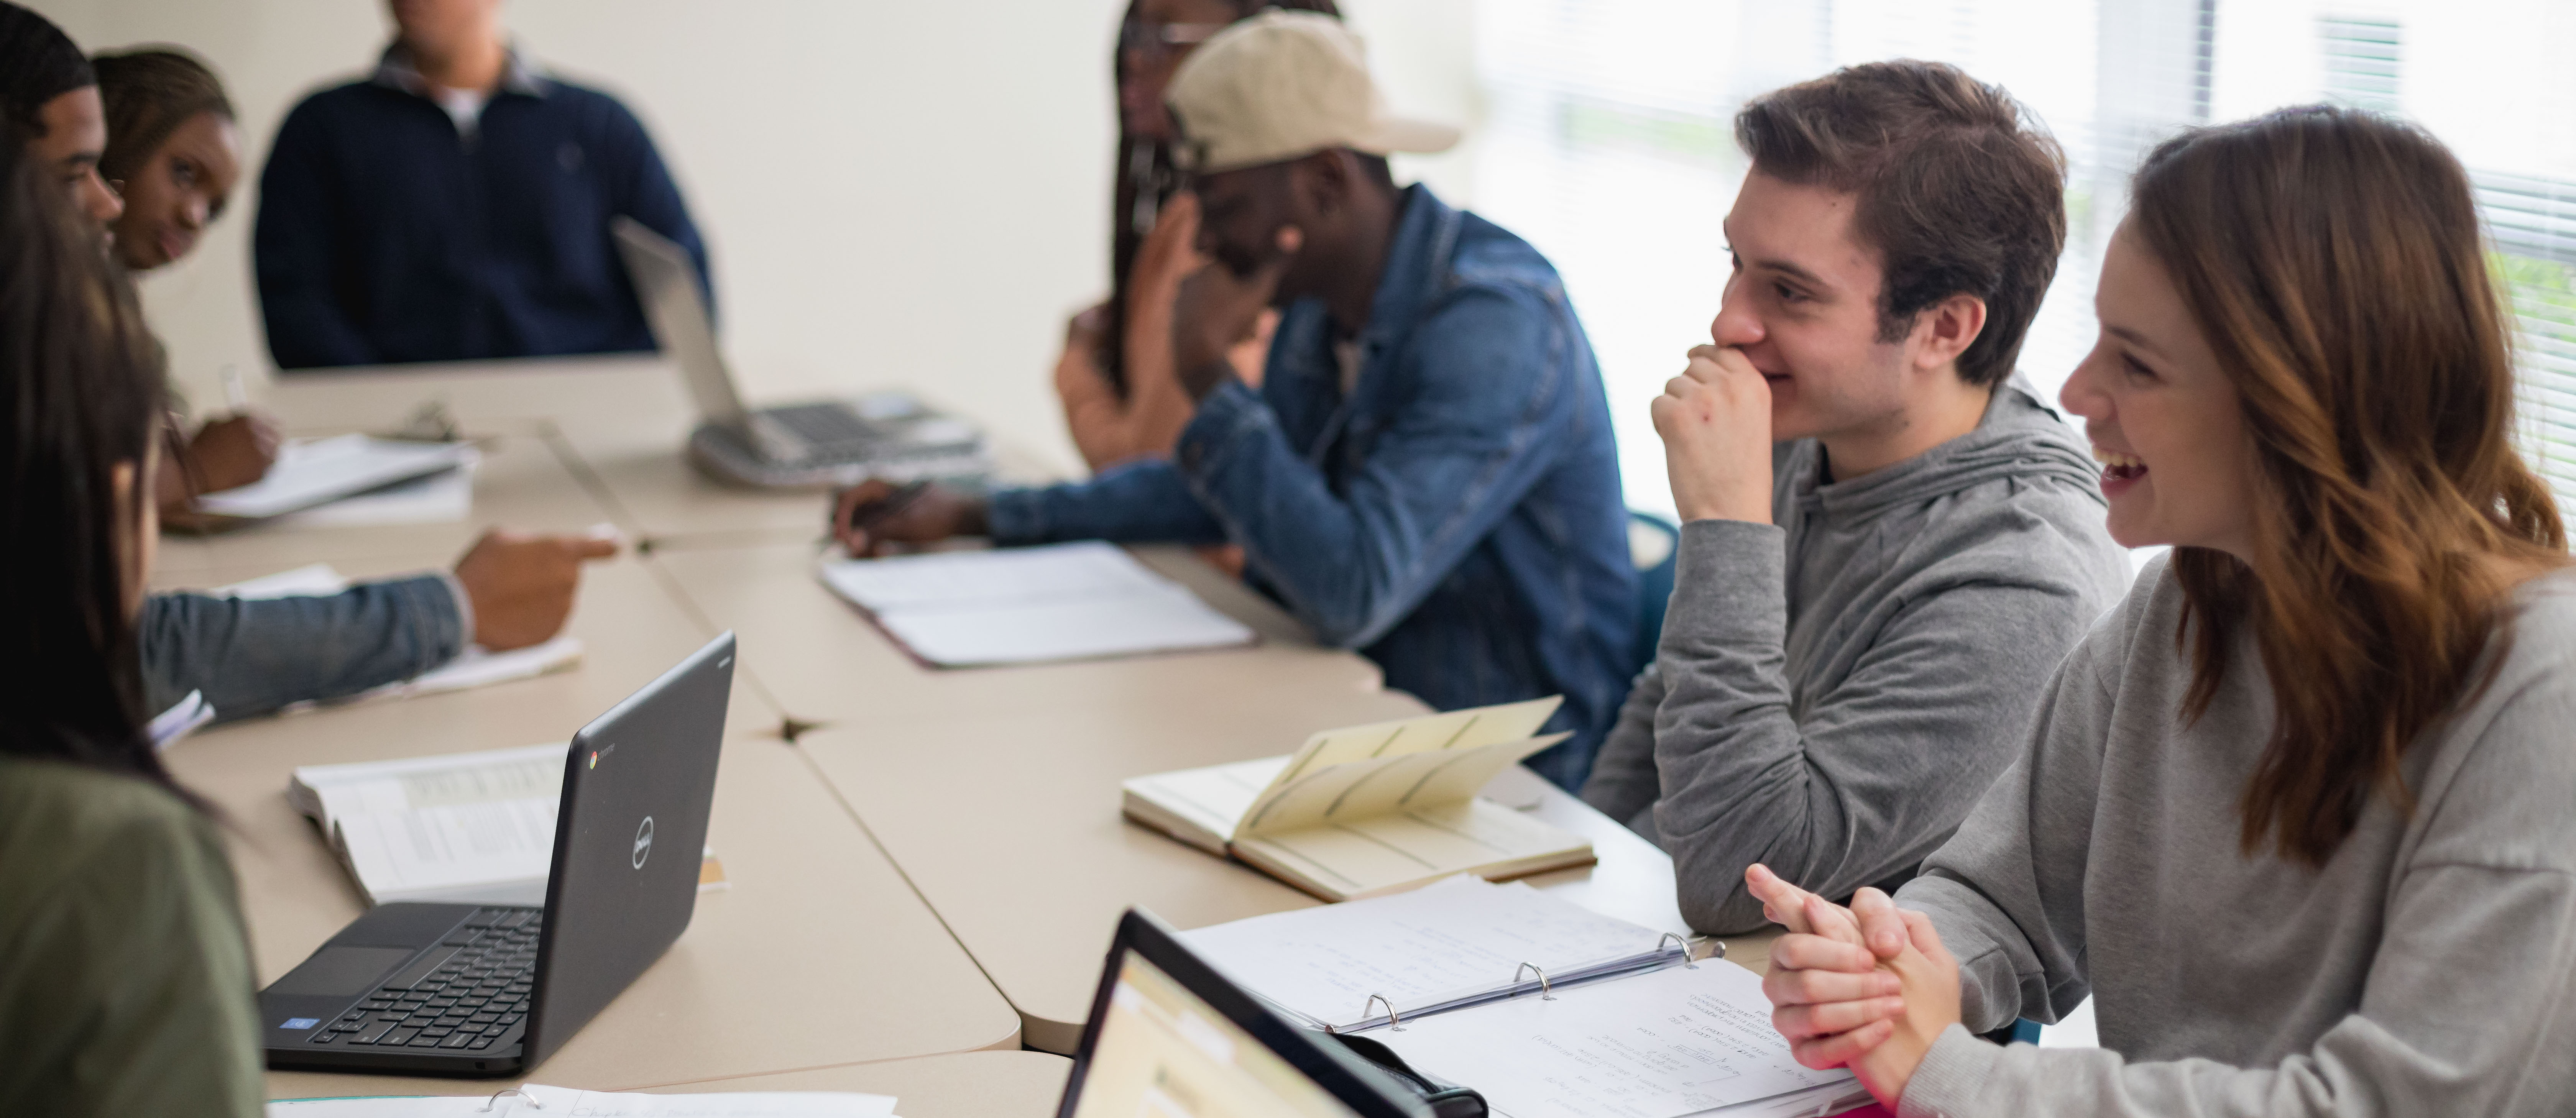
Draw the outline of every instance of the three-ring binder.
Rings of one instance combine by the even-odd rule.
[[[492,1113],[501,1098],[508,1095],[518,1095],[531,1110],[544,1110],[542,1103],[533,1096],[518,1088],[504,1088],[496,1092],[487,1099],[485,1106],[479,1109],[478,1113]]]
[[[1536,964],[1524,961],[1517,966],[1509,984],[1485,997],[1508,1000],[1526,992],[1520,988],[1527,974],[1536,974],[1542,1001],[1555,1001],[1552,976]],[[1680,963],[1685,969],[1698,969],[1699,965],[1693,954],[1693,938],[1670,932],[1663,932],[1649,958],[1678,951]],[[1372,1007],[1383,1006],[1390,1031],[1404,1031],[1399,1014],[1390,997],[1373,992],[1365,1000],[1358,1020],[1349,1027],[1356,1029],[1367,1028]],[[1724,959],[1726,945],[1718,941],[1709,941],[1715,945],[1714,957]],[[1607,976],[1596,973],[1586,973],[1578,980],[1585,981]],[[1325,1031],[1338,1033],[1340,1029],[1330,1024],[1324,1024]],[[1614,972],[1618,974],[1634,973],[1634,966]]]

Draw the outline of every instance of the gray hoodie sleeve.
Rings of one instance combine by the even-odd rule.
[[[1657,655],[1666,694],[1655,717],[1654,758],[1663,794],[1653,813],[1661,843],[1675,857],[1682,914],[1703,933],[1732,934],[1764,925],[1760,904],[1744,889],[1744,871],[1757,861],[1804,888],[1835,898],[1913,871],[1950,833],[2018,750],[2042,689],[2009,682],[2045,679],[2092,620],[2093,610],[2069,607],[2076,588],[2012,576],[2009,562],[1960,558],[1958,573],[1911,579],[1912,598],[1889,616],[1852,670],[1826,694],[1798,697],[1805,717],[1794,717],[1786,664],[1785,533],[1773,525],[1708,519],[1683,525],[1676,589]]]
[[[138,627],[146,701],[155,714],[198,690],[223,722],[265,713],[296,702],[340,698],[422,674],[450,661],[471,642],[473,622],[464,592],[444,572],[358,585],[339,594],[254,600],[186,593],[156,594],[147,599]]]
[[[1666,693],[1657,665],[1650,663],[1633,681],[1618,718],[1599,751],[1581,796],[1587,803],[1647,838],[1657,842],[1651,810],[1661,787],[1654,756],[1654,719]]]

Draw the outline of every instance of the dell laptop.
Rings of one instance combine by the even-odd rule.
[[[930,410],[904,392],[883,392],[848,400],[815,401],[754,410],[745,408],[734,380],[717,347],[695,263],[684,249],[630,217],[614,219],[612,230],[657,343],[678,365],[703,420],[690,439],[691,456],[702,468],[724,479],[748,485],[794,487],[851,483],[869,476],[905,481],[927,478],[980,482],[992,469],[983,437],[970,423]]]
[[[1426,1109],[1387,1074],[1324,1036],[1297,1028],[1189,951],[1159,919],[1132,909],[1121,920],[1078,1047],[1057,1118],[1130,1118],[1137,1115],[1255,1115],[1276,1118],[1418,1118]]]
[[[538,1065],[654,963],[687,927],[693,912],[735,657],[733,633],[727,632],[581,730],[568,748],[551,866],[543,907],[393,902],[368,911],[258,995],[269,1068],[462,1076],[511,1076]]]

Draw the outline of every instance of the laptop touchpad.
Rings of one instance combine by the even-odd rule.
[[[366,991],[416,953],[416,948],[400,948],[327,946],[281,978],[265,992],[277,995],[328,996],[351,996]]]

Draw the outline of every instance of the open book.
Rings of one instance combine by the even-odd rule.
[[[542,905],[553,854],[567,743],[552,744],[387,761],[298,767],[286,792],[295,809],[314,820],[370,905],[399,901]],[[724,887],[722,868],[708,849],[701,868],[701,890]]]
[[[1499,881],[1594,862],[1590,840],[1478,797],[1477,792],[1505,768],[1561,740],[1567,735],[1533,736],[1562,701],[1552,697],[1318,733],[1293,755],[1134,778],[1124,783],[1123,810],[1128,817],[1220,856],[1232,855],[1310,893],[1333,901],[1397,892],[1461,872]]]
[[[1257,917],[1181,934],[1193,951],[1293,1018],[1333,1031],[1366,1033],[1426,1072],[1479,1090],[1496,1114],[1520,1118],[1670,1118],[1706,1114],[1759,1118],[1831,1113],[1869,1101],[1850,1073],[1802,1068],[1770,1022],[1770,1008],[1752,972],[1722,960],[1692,961],[1681,937],[1594,913],[1520,883],[1498,885],[1464,875],[1394,896]]]
[[[878,626],[920,660],[937,667],[970,667],[1126,656],[1252,644],[1257,636],[1251,629],[1206,605],[1185,587],[1145,567],[1120,548],[1097,540],[1024,548],[935,552],[879,559],[826,559],[818,576],[836,594],[868,612]]]

